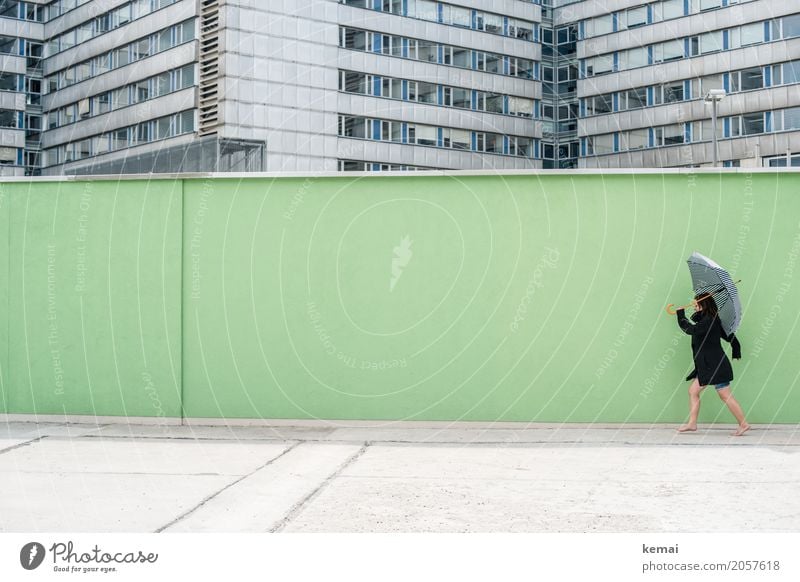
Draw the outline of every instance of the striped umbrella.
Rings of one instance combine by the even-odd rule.
[[[711,294],[717,306],[721,323],[724,330],[728,335],[735,333],[741,322],[742,311],[741,304],[736,286],[727,271],[711,259],[695,251],[687,261],[691,276],[695,295]]]

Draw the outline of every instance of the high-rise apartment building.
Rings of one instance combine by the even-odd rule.
[[[726,91],[717,105],[718,156],[723,166],[800,164],[800,0],[639,0],[575,1],[535,0],[58,0],[54,2],[0,0],[0,171],[1,175],[167,171],[248,170],[287,171],[664,167],[709,165],[713,161],[711,107],[704,99],[710,90]]]

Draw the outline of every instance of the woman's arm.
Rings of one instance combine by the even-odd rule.
[[[729,336],[724,336],[723,334],[723,339],[731,343],[732,347],[732,359],[741,359],[741,347],[739,342],[734,333]]]
[[[678,309],[676,313],[679,327],[688,335],[703,335],[708,331],[710,322],[708,317],[704,317],[696,324],[690,323],[685,316],[685,309]]]

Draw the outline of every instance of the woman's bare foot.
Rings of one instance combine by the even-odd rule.
[[[752,427],[748,424],[744,424],[739,426],[737,430],[733,433],[732,432],[732,436],[741,436],[745,434]]]
[[[685,424],[680,426],[677,430],[677,432],[692,432],[697,430],[697,425]]]

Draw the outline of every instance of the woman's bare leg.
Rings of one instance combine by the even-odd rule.
[[[695,378],[690,385],[688,390],[689,394],[690,413],[688,422],[678,428],[678,432],[688,432],[697,430],[697,419],[699,414],[700,404],[700,394],[704,387],[700,386],[697,378]]]
[[[733,395],[732,395],[730,387],[726,387],[717,391],[720,397],[737,420],[739,427],[732,435],[735,436],[741,436],[750,429],[750,426],[745,419],[744,413],[740,405]]]

